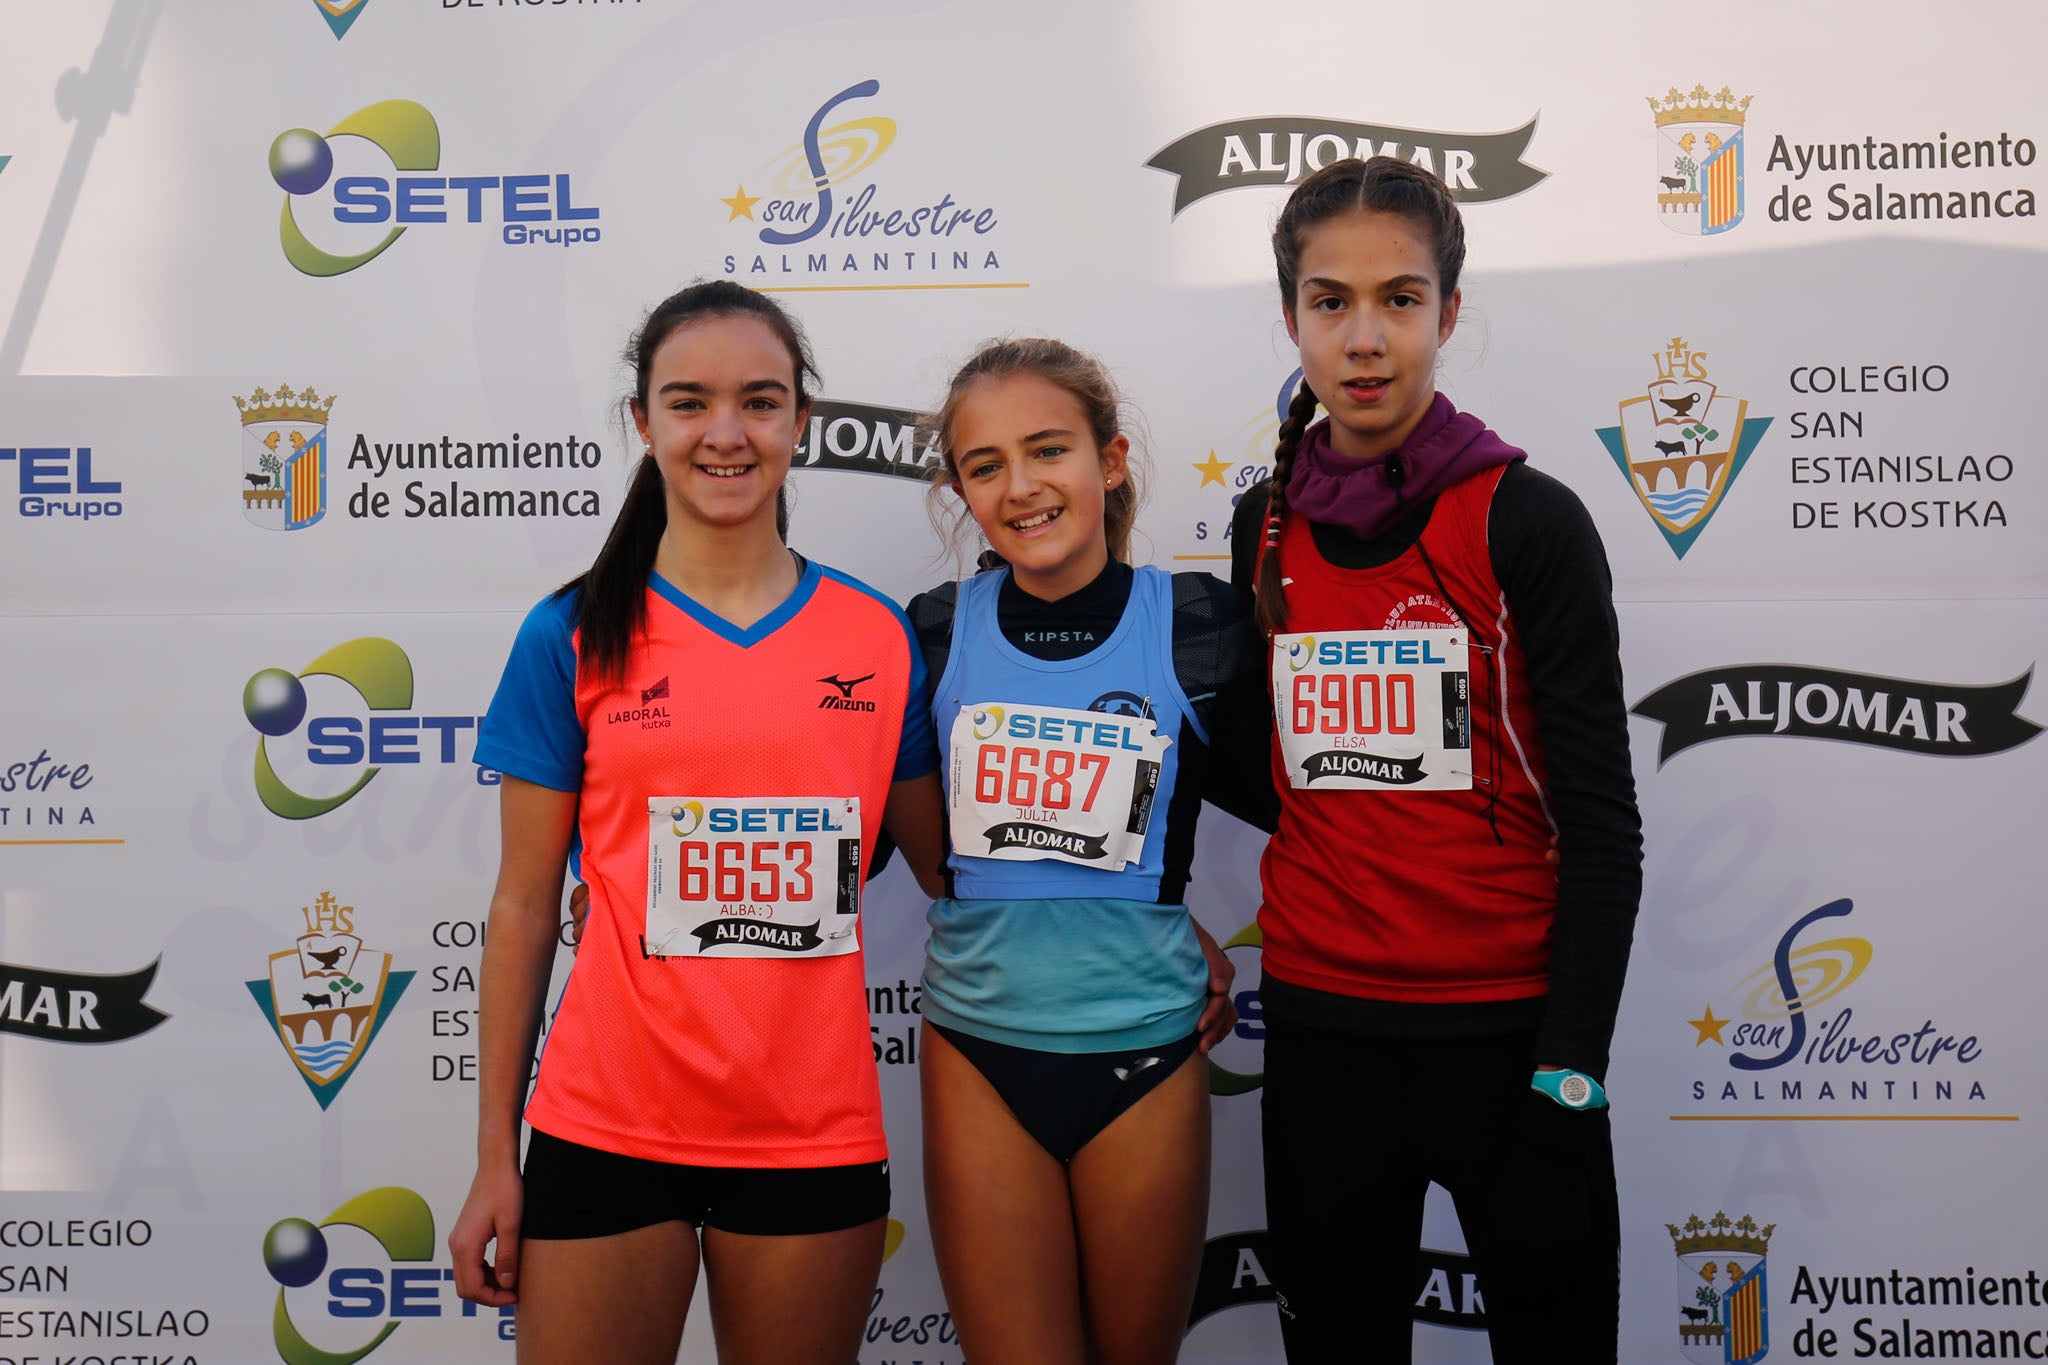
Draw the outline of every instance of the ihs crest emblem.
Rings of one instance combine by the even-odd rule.
[[[1708,377],[1707,352],[1692,349],[1682,337],[1673,337],[1665,348],[1652,354],[1657,377],[1639,394],[1620,401],[1618,426],[1596,429],[1597,435],[1678,557],[1683,558],[1720,505],[1773,419],[1749,415],[1747,400],[1724,394]]]
[[[245,982],[307,1086],[323,1109],[327,1108],[353,1072],[415,974],[391,969],[390,954],[364,948],[353,927],[354,907],[340,904],[330,892],[322,892],[311,906],[301,907],[306,929],[293,948],[270,954],[268,978]]]

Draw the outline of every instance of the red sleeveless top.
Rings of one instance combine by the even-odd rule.
[[[1291,984],[1358,998],[1419,1003],[1475,1003],[1535,997],[1547,991],[1550,932],[1558,896],[1555,869],[1545,860],[1554,835],[1520,643],[1489,554],[1487,512],[1504,468],[1494,468],[1441,493],[1418,543],[1389,564],[1369,569],[1342,569],[1321,557],[1305,517],[1284,519],[1278,559],[1286,586],[1289,632],[1465,629],[1470,639],[1471,790],[1344,790],[1292,787],[1276,734],[1272,763],[1282,811],[1261,863],[1263,970]]]

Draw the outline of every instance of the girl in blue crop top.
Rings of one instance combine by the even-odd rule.
[[[1218,724],[1260,712],[1260,646],[1245,598],[1209,575],[1168,573],[1124,562],[1137,498],[1115,388],[1100,363],[1055,340],[1014,340],[988,344],[956,375],[936,422],[944,462],[940,486],[958,496],[1003,566],[916,597],[908,608],[924,651],[948,802],[947,895],[932,906],[924,981],[925,1040],[921,1070],[927,1200],[941,1279],[967,1355],[981,1365],[1007,1360],[1028,1342],[1035,1358],[1131,1362],[1173,1360],[1185,1327],[1206,1232],[1209,1150],[1207,1070],[1199,1057],[1233,1025],[1229,964],[1183,905],[1198,805],[1206,791]]]

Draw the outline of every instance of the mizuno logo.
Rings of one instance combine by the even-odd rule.
[[[871,674],[852,680],[842,680],[836,674],[817,680],[837,688],[843,698],[851,699],[854,687],[871,680],[877,675]]]

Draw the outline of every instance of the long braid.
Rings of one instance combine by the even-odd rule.
[[[1319,400],[1304,380],[1297,391],[1278,432],[1256,583],[1255,609],[1259,626],[1269,637],[1285,629],[1288,612],[1280,566],[1279,544],[1282,523],[1287,511],[1286,491],[1298,449],[1319,405]]]

